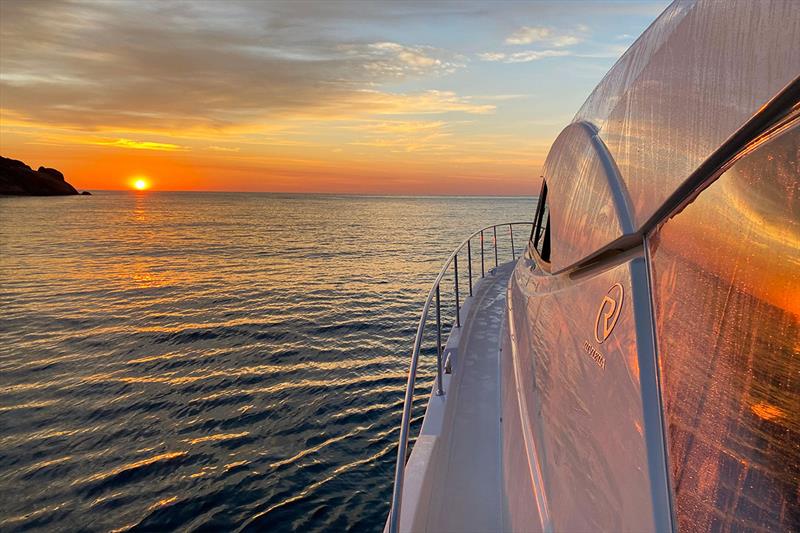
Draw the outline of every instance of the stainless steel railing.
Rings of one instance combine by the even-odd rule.
[[[488,230],[492,229],[494,252],[494,267],[499,266],[497,239],[497,228],[508,228],[511,245],[512,260],[516,260],[516,250],[514,243],[513,227],[520,225],[533,226],[533,222],[511,222],[488,226],[472,234],[459,245],[451,254],[439,272],[427,296],[417,330],[412,353],[404,402],[395,473],[391,510],[388,524],[390,533],[397,533],[399,525],[410,423],[417,369],[424,330],[431,305],[435,297],[436,311],[437,342],[436,359],[436,395],[444,395],[442,372],[442,352],[441,305],[440,284],[452,263],[454,271],[455,321],[455,327],[461,328],[461,306],[459,295],[458,255],[466,245],[468,260],[469,295],[473,296],[472,250],[471,240],[480,234],[481,278],[486,276],[484,235]]]

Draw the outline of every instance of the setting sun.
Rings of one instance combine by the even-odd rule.
[[[149,188],[149,183],[146,179],[140,178],[136,178],[133,182],[133,187],[137,190],[145,190]]]

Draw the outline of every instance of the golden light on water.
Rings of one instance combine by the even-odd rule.
[[[150,188],[150,182],[145,178],[141,177],[133,178],[132,184],[133,188],[140,191],[145,190]]]

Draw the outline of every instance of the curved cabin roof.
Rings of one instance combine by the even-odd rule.
[[[710,155],[800,73],[800,18],[796,16],[797,4],[789,0],[729,0],[723,1],[678,1],[669,6],[620,59],[592,93],[569,126],[556,139],[543,169],[549,192],[552,240],[551,271],[558,272],[609,248],[638,232],[663,203]]]

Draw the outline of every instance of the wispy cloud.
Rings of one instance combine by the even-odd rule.
[[[546,58],[568,56],[573,54],[569,51],[565,50],[543,50],[539,51],[528,51],[509,53],[496,52],[482,53],[478,57],[484,61],[490,61],[508,63],[521,63],[535,61]]]
[[[495,110],[496,106],[489,104],[482,104],[474,102],[472,98],[458,95],[452,91],[427,90],[419,93],[399,94],[365,90],[360,92],[360,96],[355,103],[360,106],[370,109],[372,113],[380,115],[389,114],[438,114],[456,112],[481,115],[491,113]]]
[[[540,42],[550,37],[552,30],[546,27],[530,27],[524,26],[506,38],[505,43],[511,45],[520,45],[529,44],[535,42]]]
[[[389,52],[405,64],[414,67],[427,68],[440,66],[442,61],[427,54],[426,47],[411,47],[392,42],[381,42],[368,45],[373,50]]]
[[[427,152],[440,151],[453,148],[453,143],[444,142],[452,135],[450,129],[451,123],[439,120],[428,121],[422,120],[394,120],[390,121],[364,121],[346,127],[359,134],[357,138],[349,143],[350,145],[377,148],[385,148],[393,152]]]
[[[560,30],[547,26],[522,26],[505,39],[505,45],[515,46],[536,44],[548,47],[544,49],[509,52],[492,51],[478,54],[478,58],[483,61],[510,63],[523,63],[541,60],[545,58],[560,57],[571,55],[574,53],[566,49],[582,42],[590,30],[588,26],[580,24],[569,30]]]
[[[382,134],[396,134],[425,133],[433,131],[439,131],[448,124],[442,121],[405,120],[396,120],[394,121],[364,121],[354,125],[347,126],[347,128],[356,130]]]
[[[371,61],[366,63],[366,68],[382,72],[391,76],[405,76],[411,74],[421,75],[451,73],[464,66],[464,60],[461,56],[428,46],[411,46],[393,42],[379,42],[366,45],[346,45],[342,47],[352,54],[360,54]]]
[[[138,141],[127,139],[116,139],[114,140],[101,140],[85,141],[86,144],[91,144],[121,148],[145,150],[168,151],[184,151],[189,149],[187,148],[176,144],[168,143],[164,143],[148,141]]]
[[[282,13],[283,6],[245,2],[226,4],[225,10],[205,1],[182,6],[165,2],[53,3],[43,10],[39,3],[3,3],[2,27],[3,77],[0,81],[0,106],[28,122],[95,131],[122,128],[162,132],[193,129],[222,131],[309,117],[352,118],[371,113],[446,112],[487,113],[493,108],[473,103],[451,92],[423,91],[401,94],[385,86],[414,78],[444,76],[465,65],[465,57],[428,46],[387,41],[365,42],[330,34],[322,23],[311,17],[302,20],[315,26],[299,32],[293,14]],[[30,39],[30,35],[46,36],[46,41]]]
[[[507,55],[506,53],[498,52],[488,52],[484,53],[479,53],[478,56],[481,60],[486,61],[502,61],[506,59]]]
[[[524,26],[518,29],[505,39],[505,44],[510,45],[525,45],[535,43],[539,43],[558,48],[572,46],[582,42],[589,31],[588,25],[578,25],[574,29],[563,31],[551,27],[541,26]]]
[[[240,147],[227,147],[215,145],[211,145],[206,148],[208,150],[219,152],[238,152],[240,151]]]

